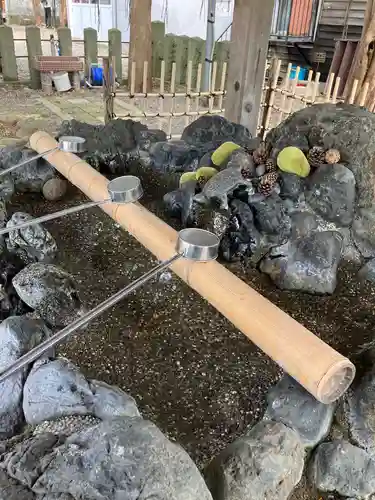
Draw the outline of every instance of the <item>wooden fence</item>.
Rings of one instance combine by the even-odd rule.
[[[84,40],[73,40],[70,28],[57,28],[57,40],[42,39],[40,29],[34,25],[25,27],[26,39],[15,39],[12,27],[7,25],[0,25],[0,57],[2,78],[6,82],[28,82],[33,72],[33,61],[36,56],[45,55],[52,55],[54,44],[58,45],[61,55],[81,57],[84,61],[87,74],[91,64],[96,64],[106,57],[115,58],[118,79],[122,82],[128,78],[128,60],[129,44],[121,40],[121,30],[111,28],[108,32],[108,40],[98,40],[98,32],[91,28],[84,29]],[[187,77],[188,62],[191,62],[192,84],[196,85],[199,65],[204,63],[205,43],[204,39],[165,34],[165,25],[161,22],[152,22],[152,42],[153,46],[152,61],[152,78],[160,78],[162,61],[164,61],[165,69],[165,81],[170,82],[172,78],[172,64],[176,65],[174,77],[176,85],[185,84]],[[217,42],[214,49],[213,59],[217,61],[219,75],[223,67],[229,58],[229,42]]]
[[[105,123],[114,118],[129,118],[146,122],[151,127],[157,127],[165,131],[169,138],[177,138],[181,136],[183,128],[187,126],[192,119],[205,115],[224,115],[225,84],[227,75],[227,63],[220,64],[216,61],[212,62],[211,89],[207,91],[201,91],[202,73],[202,63],[198,64],[194,80],[193,78],[193,61],[188,61],[187,66],[185,85],[181,85],[177,79],[177,63],[172,61],[170,81],[166,80],[166,63],[162,59],[160,67],[160,79],[155,81],[151,92],[147,91],[148,62],[144,62],[143,73],[143,87],[142,92],[135,92],[136,62],[132,63],[131,73],[128,87],[117,89],[113,78],[115,62],[113,58],[104,58],[104,83]],[[132,103],[131,108],[128,103]]]

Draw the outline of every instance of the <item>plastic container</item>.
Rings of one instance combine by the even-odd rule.
[[[92,85],[97,86],[102,86],[103,82],[103,68],[98,66],[92,66],[91,71],[91,81]]]
[[[60,92],[65,92],[70,90],[71,89],[71,85],[68,73],[66,72],[60,72],[58,73],[54,73],[52,76],[53,82],[57,91]]]
[[[300,67],[298,78],[299,81],[303,81],[307,79],[308,73],[308,69],[303,67]],[[295,79],[297,67],[296,65],[292,65],[290,76],[291,79]]]

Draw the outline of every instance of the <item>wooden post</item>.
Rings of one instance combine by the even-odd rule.
[[[66,0],[60,0],[60,25],[61,27],[65,27],[68,25],[67,20],[67,7]]]
[[[42,22],[41,17],[41,7],[40,0],[32,0],[33,10],[35,21],[36,26],[40,26]]]
[[[226,102],[226,117],[232,121],[247,126],[252,134],[256,134],[257,125],[262,93],[265,69],[273,11],[274,0],[235,0],[234,15],[233,19],[229,66],[228,85],[228,94]]]
[[[41,82],[40,71],[35,68],[35,57],[42,55],[41,37],[40,28],[35,26],[26,26],[26,41],[28,57],[30,77],[31,83],[31,88],[36,90],[41,88]]]
[[[13,31],[10,26],[2,25],[0,28],[0,53],[2,73],[4,81],[18,81],[17,65],[14,42]]]
[[[128,74],[131,75],[132,65],[134,61],[136,64],[136,71],[134,76],[135,92],[142,92],[143,88],[143,74],[144,62],[148,61],[148,74],[147,89],[151,90],[152,51],[151,7],[151,0],[131,0],[130,11],[130,37],[129,60]]]
[[[115,69],[109,57],[103,57],[103,94],[105,110],[105,115],[104,119],[106,124],[114,118],[114,93],[113,82],[115,73]]]

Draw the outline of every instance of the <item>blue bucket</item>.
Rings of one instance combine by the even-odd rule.
[[[299,75],[298,76],[298,80],[301,81],[307,80],[308,73],[308,69],[303,67],[300,67]],[[293,65],[290,74],[290,78],[295,80],[297,67],[296,65]]]
[[[103,68],[98,66],[93,66],[91,69],[91,79],[92,85],[97,86],[102,86],[103,82]]]

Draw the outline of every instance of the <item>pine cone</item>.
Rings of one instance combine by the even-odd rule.
[[[275,172],[277,171],[277,167],[276,163],[273,159],[269,158],[266,162],[265,165],[266,169],[266,173]]]
[[[309,150],[307,157],[307,159],[310,165],[314,167],[317,167],[324,163],[325,163],[325,153],[324,148],[323,148],[319,146],[315,146]]]
[[[265,164],[265,163],[267,160],[268,156],[266,150],[265,143],[261,143],[257,149],[253,152],[253,158],[256,165]]]
[[[259,183],[258,188],[259,193],[265,196],[269,196],[272,192],[277,182],[279,176],[277,171],[273,172],[266,173],[264,176],[263,175]]]
[[[339,162],[341,157],[340,154],[340,152],[336,149],[329,149],[325,154],[325,162],[328,164],[335,164]]]

